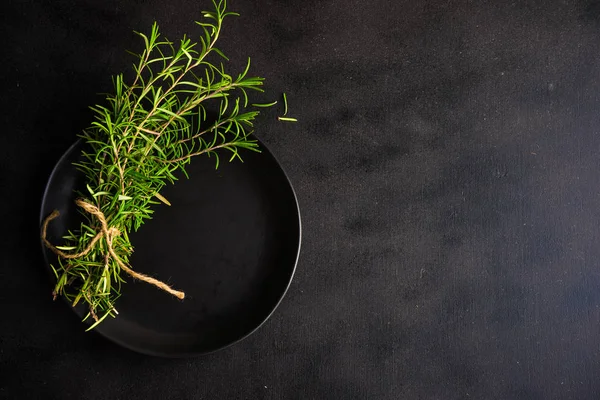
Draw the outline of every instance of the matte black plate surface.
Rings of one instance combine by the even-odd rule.
[[[299,211],[293,188],[277,161],[261,142],[262,153],[244,152],[244,162],[221,163],[216,171],[213,158],[197,157],[188,168],[190,179],[183,177],[174,185],[170,185],[161,193],[173,204],[156,206],[154,217],[130,236],[135,250],[130,262],[134,269],[167,282],[187,294],[183,302],[145,283],[126,277],[127,283],[122,286],[122,295],[117,302],[118,318],[107,318],[95,331],[120,345],[142,353],[165,356],[188,356],[210,352],[231,344],[249,335],[269,317],[284,295],[292,279],[300,248],[301,231]],[[48,233],[50,241],[57,244],[68,229],[76,229],[80,217],[76,209],[74,190],[83,187],[82,176],[71,164],[79,158],[83,144],[80,140],[72,146],[58,162],[48,182],[41,209],[41,220],[56,208],[62,215],[50,223]],[[56,256],[44,247],[47,264],[56,262]],[[84,310],[75,310],[81,316]]]

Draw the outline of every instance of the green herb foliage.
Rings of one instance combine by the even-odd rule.
[[[167,183],[174,183],[178,171],[185,174],[185,168],[192,158],[203,154],[214,158],[217,168],[223,152],[228,153],[228,160],[240,159],[240,149],[258,151],[256,140],[251,137],[253,122],[259,112],[248,107],[248,90],[261,90],[262,78],[248,76],[250,61],[244,71],[236,76],[228,75],[222,64],[209,61],[209,56],[227,61],[225,55],[215,46],[225,18],[237,14],[226,11],[226,2],[222,0],[214,3],[214,11],[203,11],[203,19],[198,24],[203,32],[198,41],[185,37],[174,43],[162,37],[155,22],[149,34],[137,33],[145,43],[145,50],[135,58],[133,83],[125,84],[122,74],[114,77],[114,94],[108,95],[106,104],[92,107],[96,118],[82,136],[89,145],[77,167],[88,178],[86,201],[96,205],[105,216],[109,226],[117,228],[121,234],[113,238],[112,246],[123,262],[127,263],[133,250],[128,233],[137,229],[152,216],[154,203],[170,203],[159,193]],[[120,293],[124,280],[118,263],[108,255],[106,237],[97,241],[90,253],[75,259],[59,260],[59,264],[53,267],[57,280],[54,294],[65,296],[74,306],[80,302],[86,302],[90,311],[85,318],[92,317],[96,320],[90,330],[105,318],[117,314],[114,304]],[[65,237],[67,244],[59,249],[80,252],[88,246],[99,229],[94,217],[82,211],[85,221],[78,232],[71,232]],[[216,119],[209,119],[207,109],[211,104],[218,110]]]

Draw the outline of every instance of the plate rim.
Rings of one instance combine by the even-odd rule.
[[[100,329],[101,325],[92,331],[100,335],[109,341],[134,352],[151,356],[170,358],[185,358],[211,354],[230,347],[246,339],[257,331],[270,319],[282,302],[288,291],[291,286],[298,265],[302,244],[302,221],[300,208],[297,194],[287,173],[278,159],[260,139],[253,135],[256,140],[262,153],[268,153],[279,168],[289,187],[294,201],[298,226],[298,240],[296,254],[291,272],[283,290],[267,315],[262,320],[259,324],[249,331],[238,338],[228,343],[212,349],[193,352],[169,353],[149,350],[143,347],[137,347],[107,334]],[[83,142],[83,138],[79,138],[70,145],[62,154],[56,162],[51,171],[47,179],[42,196],[40,206],[39,222],[40,228],[46,216],[44,210],[49,192],[50,184],[54,179],[59,167],[64,163],[69,154],[75,150]],[[47,249],[43,241],[40,236],[40,241],[41,249],[44,260],[44,266],[50,276],[52,276],[47,255]],[[71,309],[73,313],[81,318],[77,312],[76,308],[69,303],[64,296],[60,296],[62,301]],[[80,321],[82,325],[91,325],[91,323]]]

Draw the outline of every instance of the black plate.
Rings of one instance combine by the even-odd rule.
[[[277,161],[261,142],[262,153],[244,152],[244,162],[222,162],[216,171],[213,158],[197,157],[188,168],[190,179],[183,177],[174,185],[170,185],[161,193],[173,204],[156,206],[154,217],[130,236],[135,250],[130,262],[134,269],[167,282],[187,294],[183,302],[152,286],[129,277],[116,304],[119,315],[114,319],[109,317],[94,330],[126,348],[146,354],[174,357],[196,355],[213,351],[237,342],[255,331],[272,313],[283,297],[292,279],[299,254],[301,235],[300,216],[296,197],[290,182]],[[51,242],[59,245],[67,229],[77,229],[79,217],[74,200],[74,190],[83,188],[82,176],[71,164],[80,157],[83,142],[77,141],[59,160],[50,177],[42,203],[40,221],[54,209],[59,209],[61,216],[49,224],[48,235]],[[56,262],[56,256],[42,245],[47,265]],[[84,309],[74,308],[81,317]]]

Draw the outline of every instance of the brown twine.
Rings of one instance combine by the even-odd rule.
[[[104,236],[106,240],[109,255],[113,258],[124,271],[134,278],[146,282],[159,288],[167,292],[180,299],[184,299],[186,293],[172,289],[173,288],[161,281],[141,273],[136,272],[127,266],[117,255],[113,247],[113,239],[122,233],[115,227],[108,227],[105,216],[99,208],[94,205],[89,203],[82,199],[78,199],[74,202],[85,211],[95,216],[100,223],[101,229],[94,237],[83,251],[73,254],[68,254],[58,249],[47,240],[47,227],[50,221],[58,217],[60,214],[58,210],[54,210],[43,222],[42,229],[42,240],[47,247],[59,256],[65,259],[72,259],[84,256],[90,252],[98,240]]]

